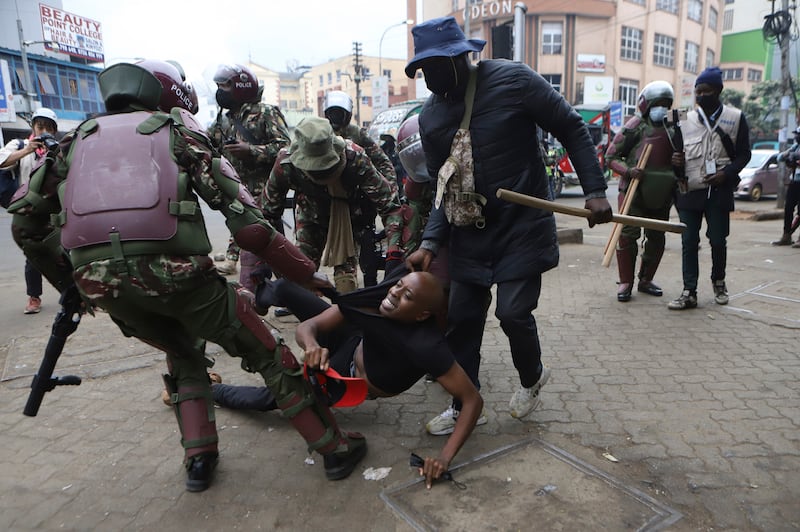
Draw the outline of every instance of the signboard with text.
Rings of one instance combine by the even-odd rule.
[[[607,105],[613,98],[614,78],[602,76],[586,76],[584,79],[584,94],[583,105]]]
[[[378,113],[388,108],[389,104],[388,77],[384,76],[380,76],[372,79],[372,95],[373,99],[372,103],[373,117]]]
[[[48,43],[44,46],[49,50],[87,59],[96,62],[104,62],[104,54],[102,38],[102,30],[100,22],[67,12],[55,7],[39,4],[40,18],[44,40],[55,42],[57,46]]]
[[[0,122],[12,122],[16,121],[15,109],[8,64],[7,60],[0,60]]]

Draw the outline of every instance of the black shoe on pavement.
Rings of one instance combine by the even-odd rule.
[[[324,460],[325,473],[328,480],[340,480],[348,477],[366,454],[367,449],[367,445],[365,437],[359,433],[343,433],[347,440],[347,451],[336,452],[323,456]]]
[[[277,317],[285,317],[290,316],[294,313],[292,311],[285,307],[278,307],[280,308],[275,308],[274,312],[274,316]]]
[[[653,282],[648,280],[640,280],[637,288],[638,292],[644,293],[652,296],[659,297],[663,296],[663,290]]]
[[[618,302],[628,302],[631,300],[632,292],[632,283],[620,283],[618,288],[617,297]]]
[[[194,492],[198,492],[206,490],[210,484],[212,474],[217,464],[218,458],[218,453],[214,452],[208,452],[196,455],[188,459],[186,466],[187,474],[186,487],[187,491]]]
[[[715,302],[720,305],[726,305],[729,301],[729,297],[727,292],[726,285],[724,280],[717,280],[713,282],[713,288],[715,296]]]

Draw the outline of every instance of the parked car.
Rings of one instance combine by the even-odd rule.
[[[778,183],[780,171],[777,160],[778,150],[755,149],[749,162],[740,174],[741,180],[735,193],[736,198],[745,198],[754,201],[759,201],[764,195],[775,196],[778,192]]]

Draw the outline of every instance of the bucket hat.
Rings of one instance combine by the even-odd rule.
[[[320,117],[306,117],[298,123],[294,131],[289,157],[290,162],[298,169],[308,171],[320,171],[329,169],[339,163],[341,154],[345,144],[343,139],[335,135],[328,120]]]
[[[415,54],[404,70],[408,78],[413,78],[422,61],[432,57],[454,57],[466,52],[480,52],[484,47],[487,41],[480,39],[467,39],[453,16],[448,16],[429,20],[416,26],[412,30],[415,50]]]

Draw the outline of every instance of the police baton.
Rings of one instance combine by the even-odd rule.
[[[530,207],[589,219],[591,211],[587,209],[565,205],[501,188],[497,190],[496,194],[499,199]],[[686,225],[682,223],[674,223],[662,220],[629,215],[613,214],[612,221],[626,225],[641,227],[661,231],[676,233],[680,234],[686,229]]]

